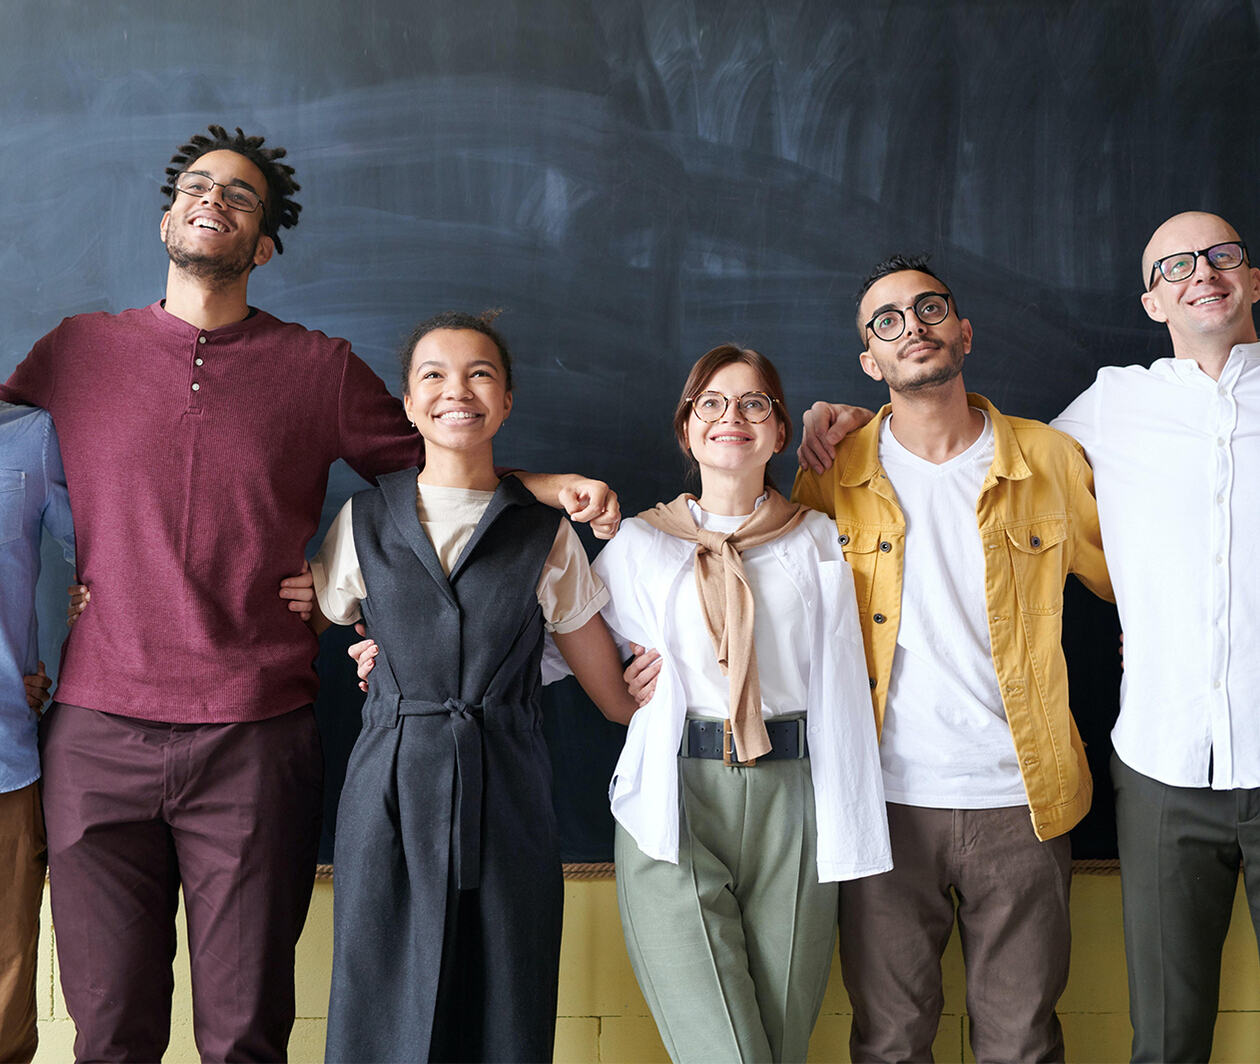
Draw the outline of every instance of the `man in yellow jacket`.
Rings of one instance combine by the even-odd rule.
[[[840,946],[845,982],[855,1011],[850,1050],[854,1061],[929,1059],[943,1002],[939,961],[954,921],[955,897],[965,957],[972,1047],[977,1059],[1063,1060],[1063,1039],[1055,1008],[1068,976],[1070,846],[1066,833],[1088,810],[1093,789],[1082,744],[1068,705],[1067,671],[1060,644],[1063,584],[1073,571],[1097,594],[1111,598],[1089,465],[1074,440],[1042,423],[1004,416],[984,398],[966,393],[961,372],[973,335],[947,286],[920,260],[896,255],[877,266],[859,291],[857,319],[865,373],[888,384],[891,401],[866,426],[842,439],[827,472],[801,471],[792,497],[833,516],[855,580],[881,751],[895,869],[841,887]]]

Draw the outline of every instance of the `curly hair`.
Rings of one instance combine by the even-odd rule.
[[[476,316],[463,311],[450,310],[439,313],[417,324],[398,351],[403,394],[409,393],[411,370],[415,348],[422,338],[431,332],[443,329],[476,331],[491,340],[497,348],[504,372],[504,381],[507,392],[513,391],[512,361],[506,343],[492,324],[503,311],[498,308],[491,308]]]
[[[302,206],[291,198],[301,188],[293,179],[294,168],[278,161],[287,155],[286,149],[277,147],[265,148],[263,136],[246,136],[240,127],[236,127],[235,136],[229,135],[223,126],[212,124],[207,127],[210,135],[196,134],[171,157],[171,165],[166,168],[167,182],[160,191],[169,198],[163,209],[168,211],[176,195],[175,180],[187,167],[206,154],[220,150],[232,151],[246,158],[260,170],[266,180],[267,193],[263,203],[263,231],[273,240],[277,254],[284,252],[278,229],[295,227]]]

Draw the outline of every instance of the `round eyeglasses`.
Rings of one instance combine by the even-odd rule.
[[[1159,276],[1171,283],[1184,282],[1192,277],[1197,267],[1197,262],[1200,257],[1206,258],[1210,266],[1217,271],[1226,271],[1238,268],[1248,257],[1245,243],[1235,241],[1220,243],[1202,250],[1178,252],[1159,259],[1153,263],[1148,283],[1148,291],[1153,288]]]
[[[754,424],[764,422],[771,414],[776,400],[761,391],[748,391],[737,397],[714,391],[705,391],[689,399],[693,411],[698,418],[707,423],[717,422],[724,417],[732,400],[736,402],[739,413],[747,421]]]
[[[929,292],[919,296],[911,306],[902,309],[887,307],[880,310],[866,323],[866,328],[872,332],[880,339],[887,342],[896,341],[904,332],[906,327],[905,310],[912,310],[917,320],[924,325],[934,325],[943,322],[948,316],[951,296],[947,293],[933,293]]]
[[[207,196],[215,186],[223,189],[223,200],[229,207],[242,212],[250,213],[258,209],[262,202],[262,198],[250,188],[238,185],[228,185],[216,181],[204,174],[184,170],[175,178],[174,185],[177,191],[196,197]]]

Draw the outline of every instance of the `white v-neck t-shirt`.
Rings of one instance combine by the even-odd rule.
[[[992,427],[987,417],[981,435],[967,450],[944,463],[934,464],[908,451],[895,438],[891,416],[882,424],[878,454],[906,519],[901,615],[880,744],[886,799],[892,803],[940,808],[999,808],[1026,804],[1027,799],[992,660],[984,586],[984,557],[976,516],[977,501],[995,453]]]

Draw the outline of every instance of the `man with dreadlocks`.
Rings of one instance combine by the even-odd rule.
[[[53,912],[64,994],[77,1028],[78,1059],[158,1060],[168,1044],[177,894],[183,885],[192,975],[195,1037],[205,1060],[283,1060],[294,1016],[293,953],[309,904],[321,817],[322,759],[314,715],[316,638],[275,593],[282,578],[303,568],[303,549],[318,527],[330,463],[341,457],[366,478],[416,464],[417,442],[399,403],[345,342],[274,318],[247,304],[249,273],[283,250],[279,231],[299,221],[293,170],[262,139],[212,126],[173,156],[160,232],[170,260],[164,301],[116,315],[96,313],[70,317],[37,343],[0,392],[0,398],[44,406],[58,427],[79,540],[78,568],[93,600],[68,640],[56,700],[45,719],[41,748]],[[548,501],[598,511],[603,503],[591,482],[540,477],[529,486]],[[612,500],[603,521],[616,526]]]

